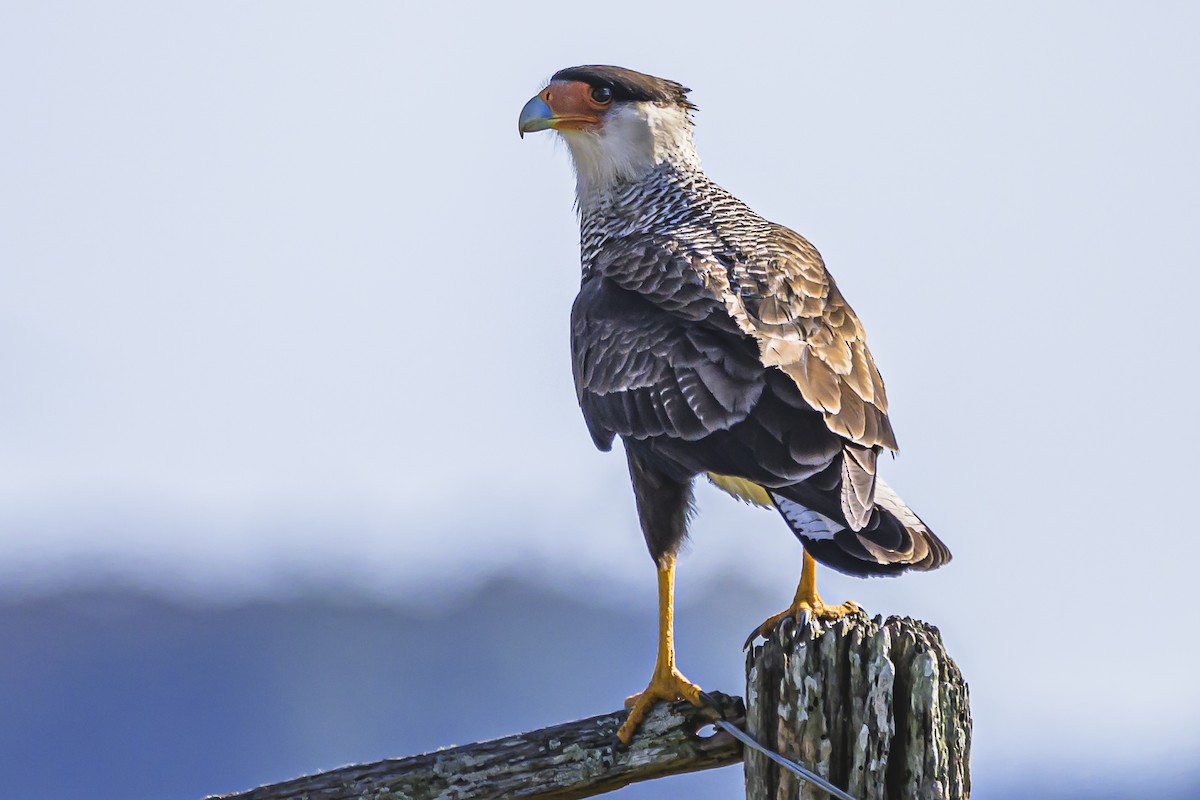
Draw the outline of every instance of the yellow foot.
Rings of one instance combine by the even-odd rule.
[[[744,645],[745,650],[757,636],[765,638],[785,620],[791,618],[798,624],[805,624],[810,619],[833,621],[844,617],[863,613],[861,608],[851,600],[838,605],[827,605],[818,598],[814,600],[806,600],[796,601],[787,609],[770,617],[750,634]]]
[[[625,702],[625,706],[630,709],[629,715],[619,730],[617,736],[623,744],[628,745],[647,713],[657,701],[675,702],[681,700],[685,700],[696,706],[702,706],[700,687],[689,681],[673,667],[663,672],[656,671],[645,691],[628,697]]]

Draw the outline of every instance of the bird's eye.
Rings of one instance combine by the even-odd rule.
[[[596,102],[602,105],[606,105],[612,101],[612,90],[608,87],[595,87],[591,93],[591,98]]]

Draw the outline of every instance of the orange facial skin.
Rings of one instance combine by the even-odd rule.
[[[597,101],[592,97],[593,87],[586,83],[578,81],[556,81],[547,86],[538,96],[551,110],[554,116],[550,126],[556,129],[577,130],[587,130],[603,123],[603,113],[611,106],[612,100],[602,103]]]

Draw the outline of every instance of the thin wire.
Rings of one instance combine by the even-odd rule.
[[[747,746],[759,752],[788,769],[800,777],[814,784],[840,800],[857,800],[854,797],[807,768],[762,746],[747,734],[732,724],[722,719],[717,719],[714,724],[726,731]]]
[[[725,719],[724,714],[713,698],[702,691],[700,696],[721,716],[713,723],[747,746],[755,750],[807,781],[819,787],[839,800],[855,800],[857,799],[819,775],[800,764],[764,747],[743,731]]]

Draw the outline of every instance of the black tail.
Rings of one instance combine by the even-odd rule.
[[[858,576],[895,575],[911,570],[924,571],[935,569],[952,560],[950,551],[882,479],[875,478],[874,507],[867,525],[856,531],[846,524],[837,493],[822,492],[807,482],[769,491],[774,504],[809,553],[818,561],[843,573]]]

